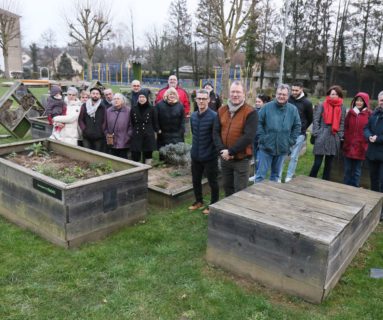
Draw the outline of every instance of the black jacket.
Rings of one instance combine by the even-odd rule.
[[[301,135],[305,135],[308,127],[312,124],[313,120],[313,107],[311,101],[307,99],[308,98],[304,95],[303,97],[296,99],[292,96],[290,96],[288,102],[296,106],[298,110],[301,122]]]
[[[156,105],[158,116],[158,126],[161,131],[158,135],[157,143],[159,148],[168,144],[175,144],[179,142],[184,142],[185,125],[184,120],[184,106],[179,102],[173,105],[168,104],[166,101],[162,100]]]
[[[378,107],[370,117],[368,123],[364,129],[364,135],[368,142],[370,136],[377,135],[377,140],[373,143],[369,142],[367,151],[366,156],[367,159],[375,161],[383,161],[383,108]]]
[[[131,151],[142,152],[146,152],[156,150],[156,145],[155,134],[158,130],[157,113],[157,109],[147,102],[146,104],[142,105],[138,103],[132,107],[131,112],[131,120],[133,131],[131,142]]]
[[[198,161],[208,161],[218,157],[218,153],[214,145],[213,136],[213,129],[215,120],[217,116],[216,112],[208,108],[205,112],[201,114],[197,111],[193,112],[190,119],[191,124],[192,138],[191,159]]]

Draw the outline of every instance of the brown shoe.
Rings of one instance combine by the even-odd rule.
[[[195,202],[194,204],[188,207],[188,209],[192,211],[202,208],[204,205],[203,203],[199,202]]]
[[[207,215],[211,212],[210,211],[209,208],[205,208],[202,212],[202,214]]]

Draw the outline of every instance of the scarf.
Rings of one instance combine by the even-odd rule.
[[[322,115],[324,120],[324,123],[328,125],[332,124],[332,134],[334,135],[339,131],[342,111],[341,107],[343,103],[343,99],[339,98],[336,98],[332,99],[328,96],[326,96],[326,98],[323,104],[324,110]]]
[[[90,117],[95,118],[95,114],[97,110],[100,105],[101,101],[101,99],[99,99],[93,106],[92,103],[92,99],[88,99],[86,102],[86,109],[87,113]]]
[[[235,114],[239,109],[241,107],[244,105],[245,101],[242,102],[238,105],[233,105],[229,99],[228,104],[228,106],[231,118],[233,118]]]

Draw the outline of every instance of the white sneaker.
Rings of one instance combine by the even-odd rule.
[[[293,179],[289,177],[286,177],[285,179],[285,183],[287,183],[291,181]]]
[[[249,177],[248,181],[250,182],[254,182],[255,178],[255,176],[250,176],[252,177]]]

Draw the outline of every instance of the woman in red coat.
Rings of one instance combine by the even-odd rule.
[[[369,94],[360,91],[353,99],[351,103],[351,107],[345,118],[344,143],[343,145],[344,163],[344,183],[351,186],[359,187],[362,163],[365,158],[366,150],[367,152],[368,143],[363,134],[363,130],[368,121],[371,111],[369,105]]]

